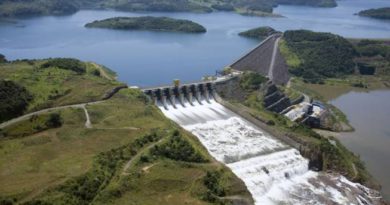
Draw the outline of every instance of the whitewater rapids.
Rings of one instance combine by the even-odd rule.
[[[294,149],[271,136],[218,103],[211,97],[209,100],[202,99],[201,101],[194,100],[190,103],[186,101],[172,105],[170,100],[164,105],[159,101],[158,106],[165,115],[196,136],[214,158],[228,166],[246,185],[254,200],[256,205],[273,204],[371,204],[369,197],[369,189],[359,184],[351,182],[341,176],[315,172],[308,169],[308,160],[301,156],[298,150]]]

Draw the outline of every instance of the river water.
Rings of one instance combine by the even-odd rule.
[[[352,15],[360,10],[375,7],[390,6],[390,0],[344,0],[338,2],[339,6],[335,8],[317,8],[297,6],[279,6],[274,12],[283,15],[287,18],[269,18],[242,16],[234,13],[218,12],[207,14],[179,13],[129,13],[113,11],[81,11],[73,15],[57,17],[42,17],[20,20],[18,24],[0,25],[0,53],[6,55],[10,60],[25,58],[72,57],[95,62],[102,64],[116,71],[120,80],[131,85],[148,86],[166,84],[177,78],[183,81],[193,81],[198,80],[205,75],[213,75],[215,71],[228,65],[258,43],[259,41],[244,38],[236,35],[241,31],[259,26],[270,26],[282,31],[289,29],[307,29],[337,33],[346,37],[369,38],[390,38],[390,21],[378,20]],[[141,15],[168,16],[176,18],[190,19],[203,25],[207,28],[208,32],[204,34],[187,34],[137,31],[119,31],[100,29],[84,29],[85,24],[95,20],[118,16],[139,16]]]
[[[300,155],[299,151],[283,143],[239,116],[235,114],[217,102],[210,95],[199,96],[195,98],[172,98],[156,102],[165,115],[195,135],[215,159],[225,164],[244,182],[255,201],[255,205],[272,204],[361,204],[369,203],[370,196],[365,195],[361,190],[367,189],[359,184],[355,184],[340,176],[314,172],[309,170],[309,161]]]
[[[380,183],[383,187],[382,192],[387,199],[390,199],[390,179],[389,175],[390,165],[390,105],[390,90],[378,90],[380,91],[362,92],[351,92],[341,96],[330,102],[342,110],[347,116],[351,124],[355,128],[355,132],[349,133],[342,133],[340,139],[345,146],[354,152],[360,155],[361,158],[365,163],[369,171]]]

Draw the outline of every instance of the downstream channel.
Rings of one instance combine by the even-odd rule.
[[[198,97],[166,100],[157,101],[158,106],[165,115],[187,130],[194,133],[215,159],[227,165],[238,177],[242,179],[255,200],[255,205],[266,204],[356,204],[370,203],[367,195],[363,193],[366,188],[361,185],[353,183],[341,176],[315,172],[308,169],[308,160],[301,156],[299,151],[283,143],[244,119],[234,113],[215,101],[211,94],[208,98],[198,95]]]
[[[339,138],[346,147],[360,156],[365,163],[370,173],[379,181],[382,186],[382,192],[385,199],[390,199],[390,178],[388,177],[390,168],[390,151],[389,147],[390,143],[390,104],[388,103],[390,99],[390,90],[376,90],[378,91],[362,92],[351,92],[343,95],[331,101],[331,102],[345,113],[351,125],[355,128],[355,132],[345,133],[341,133]]]

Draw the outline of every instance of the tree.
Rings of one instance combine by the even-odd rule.
[[[55,113],[51,113],[49,116],[49,117],[45,124],[46,124],[46,126],[54,128],[61,127],[63,122],[62,123],[62,119],[60,115],[61,114]]]
[[[7,61],[4,55],[2,54],[0,54],[0,63],[4,63],[7,62]]]

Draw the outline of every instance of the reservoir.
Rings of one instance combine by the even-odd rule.
[[[278,30],[283,31],[290,29],[306,29],[336,33],[346,37],[363,38],[390,38],[390,21],[372,19],[353,15],[359,11],[374,7],[390,6],[389,0],[344,0],[338,2],[339,6],[335,8],[318,8],[298,6],[279,6],[273,11],[286,17],[284,18],[242,16],[231,12],[218,12],[205,14],[183,13],[132,13],[112,11],[95,11],[83,10],[73,15],[56,17],[50,16],[19,20],[17,24],[0,24],[0,52],[10,60],[29,58],[72,57],[87,61],[93,61],[106,66],[117,72],[120,81],[139,86],[152,86],[166,84],[177,78],[187,82],[199,80],[202,76],[215,74],[215,70],[219,70],[228,65],[259,43],[259,41],[241,37],[237,35],[241,31],[260,26],[270,26]],[[96,20],[119,16],[140,16],[142,15],[165,16],[192,20],[205,26],[208,32],[204,34],[187,34],[156,32],[132,31],[120,31],[101,29],[88,29],[83,27],[86,23]]]
[[[390,90],[377,90],[379,91],[363,92],[351,92],[341,96],[331,102],[346,114],[351,125],[355,128],[355,132],[347,133],[342,133],[339,138],[344,145],[349,149],[360,156],[371,174],[379,181],[382,186],[382,190],[383,194],[386,199],[390,199],[390,178],[388,177],[390,168],[390,151],[389,147],[390,143],[390,105],[388,102],[390,99]]]

